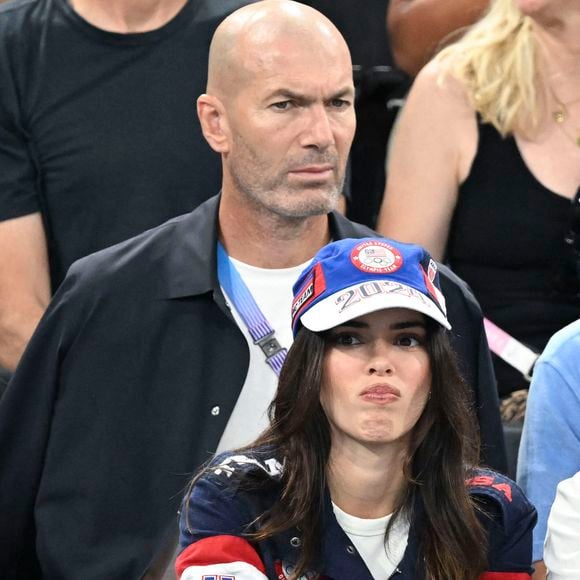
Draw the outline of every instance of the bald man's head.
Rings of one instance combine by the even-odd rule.
[[[207,93],[225,99],[245,84],[252,81],[255,75],[275,66],[279,56],[293,56],[288,52],[297,44],[307,47],[313,58],[322,50],[334,56],[338,66],[342,62],[351,66],[349,50],[342,36],[330,20],[315,9],[291,0],[263,0],[243,7],[234,12],[219,25],[212,40],[209,56]]]
[[[262,0],[236,11],[218,27],[211,46],[207,93],[198,97],[197,108],[203,133],[211,147],[221,155],[223,169],[222,200],[236,200],[237,208],[244,204],[287,219],[301,219],[307,216],[324,214],[334,208],[342,190],[346,164],[356,125],[351,58],[346,43],[332,23],[318,12],[304,5],[288,0]]]

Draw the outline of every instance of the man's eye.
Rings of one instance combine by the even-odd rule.
[[[333,99],[330,103],[333,108],[341,109],[350,106],[350,102],[346,100],[342,99]]]
[[[272,104],[271,107],[277,110],[285,110],[289,109],[291,105],[291,101],[287,100],[286,101],[282,101],[278,102]]]

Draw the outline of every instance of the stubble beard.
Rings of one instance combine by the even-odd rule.
[[[237,143],[244,151],[244,155],[240,155],[230,160],[230,172],[234,186],[258,211],[268,213],[283,219],[293,221],[313,216],[327,214],[336,208],[341,194],[344,182],[344,169],[338,175],[338,156],[334,154],[322,153],[311,154],[298,162],[289,162],[277,175],[267,178],[269,166],[267,161],[259,158],[246,144]],[[323,163],[331,163],[335,168],[335,178],[333,183],[322,183],[317,187],[315,183],[307,187],[289,183],[288,174],[291,167]]]

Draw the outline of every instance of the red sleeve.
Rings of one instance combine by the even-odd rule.
[[[479,580],[531,580],[532,576],[530,574],[521,572],[486,572],[480,575]]]
[[[201,578],[205,575],[210,576],[234,577],[238,580],[249,580],[266,579],[266,573],[264,565],[256,551],[248,541],[238,536],[221,535],[204,538],[186,547],[177,559],[175,567],[178,578]]]

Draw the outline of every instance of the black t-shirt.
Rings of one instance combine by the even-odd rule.
[[[503,139],[491,125],[480,123],[478,150],[469,175],[461,187],[451,229],[447,259],[454,271],[470,285],[483,310],[484,315],[511,335],[540,352],[554,333],[580,316],[580,299],[559,290],[556,281],[570,256],[564,240],[570,228],[572,217],[570,200],[556,194],[539,182],[526,165],[512,136]],[[494,360],[500,396],[528,386],[520,372],[494,356]]]
[[[196,114],[196,97],[205,90],[208,51],[212,33],[225,14],[249,2],[237,0],[222,2],[190,0],[175,18],[158,30],[136,34],[118,34],[97,29],[78,16],[64,0],[14,0],[0,6],[0,221],[41,211],[47,233],[53,289],[61,282],[70,264],[78,258],[125,239],[195,207],[218,191],[221,176],[219,159],[202,137]]]

